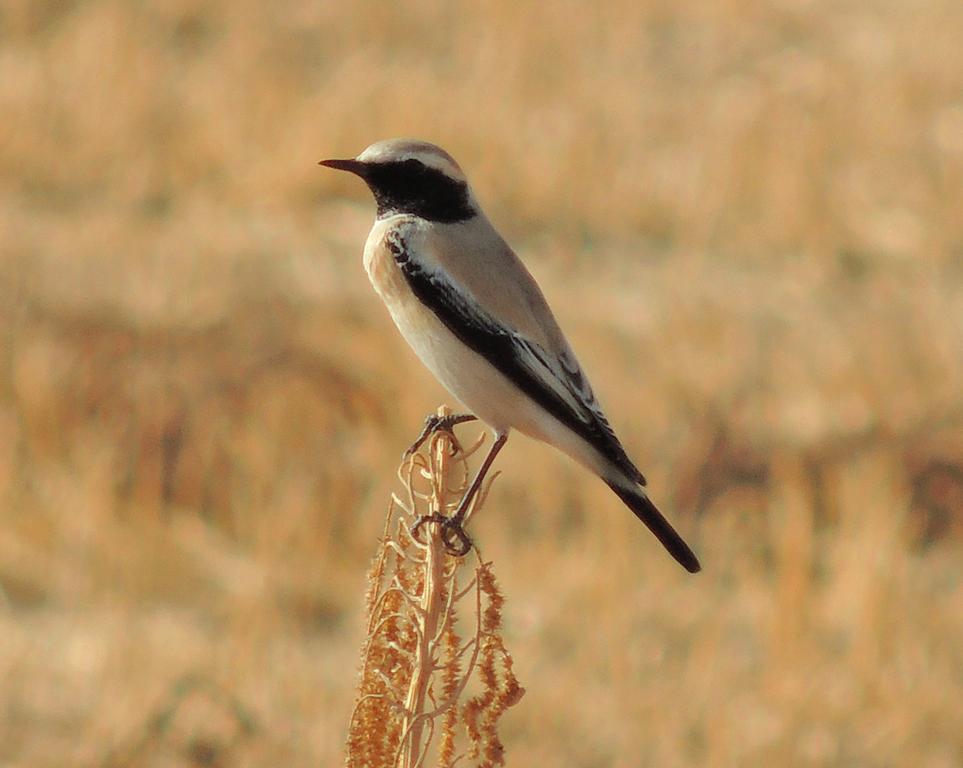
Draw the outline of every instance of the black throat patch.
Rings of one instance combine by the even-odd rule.
[[[411,214],[427,220],[450,223],[469,220],[477,214],[470,204],[467,183],[451,178],[441,171],[428,167],[414,159],[387,163],[372,163],[366,170],[364,177],[376,200],[379,218],[398,213]]]

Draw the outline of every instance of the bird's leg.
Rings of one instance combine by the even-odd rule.
[[[462,524],[473,499],[477,494],[496,456],[507,441],[508,435],[504,433],[498,435],[487,455],[454,513],[440,521],[442,526],[442,537],[450,553],[460,557],[468,553],[472,545],[471,540],[463,529]]]
[[[463,521],[473,499],[479,490],[495,458],[507,440],[507,434],[499,434],[496,439],[454,513],[449,517],[441,514],[421,515],[411,528],[411,535],[417,538],[418,530],[426,523],[439,523],[442,527],[442,537],[449,552],[458,557],[464,556],[471,549],[472,543],[462,526]]]
[[[459,424],[475,420],[478,418],[471,414],[450,414],[446,416],[439,416],[436,414],[432,414],[425,418],[425,424],[424,428],[418,437],[406,451],[403,456],[403,460],[406,460],[418,450],[428,437],[438,430],[443,430],[453,434],[453,427]]]
[[[418,517],[411,527],[409,532],[413,538],[417,539],[419,531],[423,525],[430,523],[436,523],[443,524],[449,519],[445,515],[438,513],[432,514],[423,514]]]
[[[478,419],[472,414],[449,414],[445,416],[440,416],[436,414],[430,414],[425,419],[425,425],[422,431],[415,441],[405,452],[402,460],[405,461],[417,451],[430,435],[439,430],[446,430],[454,440],[453,426]],[[421,527],[428,523],[443,523],[448,520],[447,516],[439,513],[420,515],[410,529],[411,535],[416,538]]]

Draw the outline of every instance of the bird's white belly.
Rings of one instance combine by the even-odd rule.
[[[600,474],[606,474],[607,462],[581,438],[542,409],[485,359],[464,344],[432,313],[412,295],[409,302],[401,302],[390,307],[391,314],[400,331],[421,360],[451,394],[482,420],[498,432],[505,433],[511,428],[536,439],[554,445],[583,465]]]
[[[465,345],[429,310],[412,295],[408,300],[393,304],[389,309],[396,325],[421,360],[449,392],[472,412],[496,430],[503,431],[514,428],[527,433],[533,433],[537,416],[529,399],[488,361]]]
[[[539,408],[492,365],[462,342],[412,293],[398,267],[383,248],[366,248],[365,267],[373,286],[386,305],[398,329],[424,364],[448,391],[473,413],[496,430],[503,431],[514,428],[538,438]]]

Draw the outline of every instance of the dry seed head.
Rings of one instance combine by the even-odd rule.
[[[440,430],[398,469],[404,493],[391,496],[381,545],[370,570],[366,596],[367,634],[362,648],[359,690],[349,727],[346,765],[355,768],[414,768],[432,764],[442,767],[504,765],[503,747],[497,733],[497,725],[505,710],[519,701],[524,691],[512,673],[512,663],[501,634],[501,611],[504,601],[496,583],[491,563],[482,562],[475,548],[462,559],[449,554],[443,541],[439,524],[432,522],[422,526],[418,541],[410,533],[411,527],[422,515],[451,515],[469,484],[468,458],[480,447],[483,437],[466,451],[452,434]],[[491,483],[476,498],[470,513],[479,511]],[[460,702],[470,685],[479,692],[460,707]]]

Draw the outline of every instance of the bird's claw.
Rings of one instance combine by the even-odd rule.
[[[446,431],[454,437],[453,427],[458,424],[475,420],[476,416],[469,414],[450,414],[442,417],[436,414],[431,414],[425,418],[425,425],[422,431],[416,439],[403,454],[402,460],[407,461],[431,435],[440,430]]]
[[[447,552],[455,557],[463,557],[472,549],[472,542],[462,527],[462,520],[456,515],[449,517],[436,513],[432,514],[421,515],[411,527],[410,533],[413,538],[419,541],[418,534],[421,527],[428,523],[438,523],[441,527],[441,537]]]

